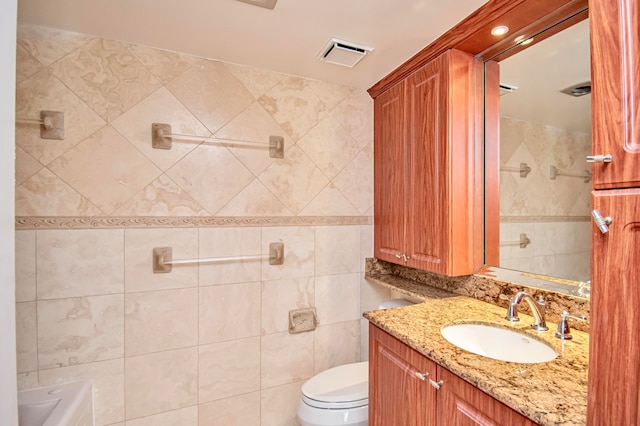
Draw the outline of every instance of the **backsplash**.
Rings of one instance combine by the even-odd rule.
[[[325,368],[366,358],[366,321],[360,317],[390,293],[363,280],[364,258],[372,255],[372,101],[365,91],[78,34],[28,25],[19,25],[17,53],[17,117],[36,118],[42,109],[65,112],[65,140],[41,140],[36,126],[20,124],[16,129],[16,286],[18,378],[21,389],[79,380],[94,380],[96,425],[140,426],[148,424],[211,425],[293,425],[302,383]],[[176,133],[266,142],[271,134],[285,137],[285,159],[271,159],[266,151],[205,143],[174,143],[171,151],[151,149],[151,123],[170,123]],[[267,254],[269,242],[285,242],[285,262],[279,267],[265,261],[175,266],[170,274],[152,274],[152,247],[172,246],[174,259]],[[321,323],[313,333],[288,334],[288,310],[315,306]]]
[[[473,275],[454,277],[448,277],[395,264],[369,257],[366,261],[365,277],[375,283],[389,286],[395,291],[408,296],[412,294],[421,294],[421,289],[426,286],[448,291],[455,294],[470,297],[505,308],[505,312],[511,297],[520,291],[525,290],[536,298],[540,295],[544,295],[546,307],[547,321],[557,323],[561,312],[565,310],[577,315],[589,315],[590,301],[586,299],[524,286],[481,275]],[[572,322],[572,328],[587,332],[589,331],[589,320],[585,321],[576,321]],[[528,304],[523,304],[519,309],[530,314]]]

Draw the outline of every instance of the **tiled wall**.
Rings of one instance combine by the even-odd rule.
[[[16,238],[18,379],[21,389],[83,379],[94,380],[96,425],[293,425],[300,387],[305,380],[327,367],[366,358],[366,324],[360,312],[373,308],[390,293],[363,281],[364,258],[372,255],[372,102],[365,91],[50,29],[20,24],[17,51],[17,116],[31,118],[44,109],[65,112],[65,140],[41,140],[35,126],[17,125],[16,216],[40,225],[18,228]],[[174,132],[265,142],[270,135],[285,136],[285,159],[270,159],[266,151],[208,144],[174,144],[172,151],[152,150],[150,138],[152,122],[170,122]],[[151,249],[158,246],[172,246],[174,258],[210,257],[265,254],[271,241],[285,242],[285,265],[273,267],[264,261],[176,266],[170,274],[152,274]],[[288,334],[288,310],[311,306],[316,307],[321,325],[312,333]]]
[[[506,243],[518,241],[520,233],[526,233],[532,243],[523,249],[518,246],[501,246],[501,266],[580,281],[589,280],[590,226],[590,199],[591,183],[575,177],[558,176],[555,180],[550,179],[550,166],[555,166],[562,171],[579,174],[592,170],[584,158],[591,153],[591,136],[587,134],[572,133],[554,127],[501,117],[501,167],[518,167],[523,162],[533,169],[525,179],[517,173],[504,171],[500,173],[501,240]]]

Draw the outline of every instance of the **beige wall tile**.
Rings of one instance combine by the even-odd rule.
[[[37,310],[38,338],[38,360],[40,368],[49,368],[80,364],[123,357],[124,351],[124,300],[123,295],[110,295],[42,301],[38,302]]]
[[[272,164],[259,176],[260,181],[285,204],[289,210],[295,214],[299,213],[329,182],[327,178],[322,172],[308,157],[299,147],[293,146],[286,151],[285,158]]]
[[[199,58],[175,52],[136,45],[128,45],[127,48],[150,72],[162,82],[166,83],[177,77],[188,69],[194,64],[200,62]]]
[[[19,146],[15,146],[15,152],[16,156],[15,163],[15,172],[16,186],[17,186],[25,182],[43,168],[42,164],[24,150]]]
[[[373,225],[361,225],[361,255],[360,253],[361,260],[361,272],[365,272],[365,259],[368,258],[374,257],[374,236]]]
[[[289,311],[292,310],[310,307],[314,306],[314,280],[311,276],[306,278],[278,280],[276,281],[267,281],[262,283],[262,334],[270,334],[289,331]]]
[[[15,234],[15,263],[16,267],[15,271],[16,277],[15,285],[16,291],[16,302],[36,301],[36,231],[17,231]]]
[[[166,175],[161,175],[142,190],[117,210],[113,214],[117,216],[162,216],[167,217],[190,216],[210,216],[210,214],[201,206],[187,193]]]
[[[160,83],[126,48],[124,44],[116,41],[101,39],[95,39],[54,64],[52,68],[55,75],[69,87],[82,99],[87,103],[105,120],[110,121],[129,109],[160,87]]]
[[[42,169],[16,188],[16,216],[99,216],[104,214],[101,210],[77,192],[54,174],[49,169]]]
[[[38,387],[38,375],[37,371],[31,371],[33,372],[19,373],[17,375],[17,390],[20,391],[32,389]]]
[[[61,30],[29,24],[20,23],[18,26],[17,37],[18,44],[45,65],[49,65],[78,48],[89,42],[93,38],[88,35]]]
[[[357,362],[360,360],[360,318],[353,321],[325,325],[321,324],[315,331],[315,374],[333,367],[345,364]]]
[[[357,209],[360,214],[365,214],[367,210],[373,206],[373,150],[367,145],[333,180],[334,185],[341,191],[353,206]]]
[[[39,62],[29,53],[23,47],[18,44],[16,50],[16,82],[18,83],[22,81],[36,73],[42,69],[43,65]]]
[[[234,257],[245,256],[261,255],[261,227],[231,227],[229,228],[203,228],[199,230],[199,257],[204,258]],[[261,260],[240,260],[226,262],[202,263],[199,267],[199,281],[201,286],[246,282],[260,281]]]
[[[337,187],[330,183],[298,214],[301,216],[357,216],[359,213]]]
[[[127,357],[125,361],[126,369],[125,385],[126,405],[126,416],[127,420],[156,414],[167,411],[188,407],[196,404],[198,397],[198,348],[188,348],[137,356]]]
[[[333,109],[352,94],[353,94],[356,89],[348,86],[342,86],[318,80],[307,80],[307,84],[325,105],[331,110]]]
[[[348,274],[321,276],[317,276],[315,280],[315,305],[317,310],[320,323],[324,325],[341,322],[359,319],[362,313],[359,308],[360,302],[360,283],[361,277],[359,272],[352,274]]]
[[[267,389],[262,390],[261,397],[261,426],[299,426],[296,416],[301,397],[301,388],[304,383],[303,381]]]
[[[360,311],[363,312],[379,309],[380,304],[385,301],[390,299],[391,295],[389,289],[364,278],[360,278]]]
[[[205,403],[199,405],[199,426],[260,426],[260,392],[253,392],[247,394]]]
[[[268,253],[269,244],[273,242],[284,242],[284,261],[283,265],[271,265],[265,261],[262,264],[262,281],[269,281],[292,278],[310,277],[314,275],[314,245],[315,231],[314,227],[266,227],[262,229],[262,250],[263,254]]]
[[[16,304],[16,339],[17,371],[19,373],[34,371],[38,369],[37,323],[36,302],[25,302]]]
[[[261,388],[263,389],[305,380],[313,376],[314,372],[314,333],[309,332],[297,334],[281,333],[262,336],[261,341]]]
[[[39,300],[52,298],[73,297],[105,294],[122,293],[124,289],[124,258],[123,254],[124,238],[124,230],[76,230],[72,231],[56,230],[38,231],[36,244],[37,250],[37,296]]]
[[[255,338],[246,339],[200,346],[199,351],[199,402],[202,403],[256,391],[260,389],[260,338]]]
[[[328,108],[313,91],[309,85],[309,80],[297,77],[287,76],[262,96],[258,100],[265,110],[271,114],[275,120],[296,142],[319,121],[328,114]]]
[[[110,126],[106,126],[51,163],[50,169],[80,193],[108,214],[112,213],[160,175],[161,171],[137,150],[124,138]]]
[[[219,211],[218,214],[222,216],[291,216],[293,215],[289,209],[270,191],[258,180],[254,180]]]
[[[200,344],[213,343],[251,337],[260,335],[261,305],[260,307],[261,291],[259,282],[245,283],[200,287],[199,312],[199,338]]]
[[[153,273],[152,267],[153,261],[153,247],[172,247],[172,258],[177,259],[189,259],[198,258],[198,230],[194,228],[180,229],[128,229],[124,231],[124,254],[125,292],[131,292],[177,288],[198,287],[198,264],[173,266],[171,273]]]
[[[125,407],[124,402],[124,358],[119,359],[45,370],[40,370],[39,375],[40,386],[46,386],[67,383],[84,380],[89,380],[93,381],[94,408],[95,426],[107,425],[124,420]]]
[[[320,275],[341,274],[345,273],[360,272],[364,259],[361,258],[360,251],[361,231],[359,226],[318,226],[315,230],[315,274]]]
[[[171,411],[151,416],[133,420],[129,420],[126,422],[126,426],[198,426],[198,406],[194,406],[178,410]]]
[[[359,154],[360,150],[360,146],[346,131],[332,115],[328,115],[315,126],[308,131],[298,142],[298,145],[321,170],[330,179],[336,177],[341,170]]]
[[[125,356],[136,355],[165,350],[196,346],[198,342],[198,288],[167,290],[137,293],[129,293],[125,295]]]
[[[254,98],[222,62],[203,60],[165,86],[214,134],[218,130],[252,103]]]
[[[152,123],[163,123],[171,125],[171,133],[206,137],[210,136],[209,130],[203,125],[167,89],[162,87],[113,121],[111,125],[141,152],[163,171],[165,171],[198,146],[199,142],[173,142],[170,150],[152,148],[151,139],[151,131]]]
[[[359,143],[361,147],[373,143],[373,100],[365,90],[355,90],[351,95],[342,102],[332,111],[332,115],[336,118],[352,137]]]
[[[16,129],[16,143],[37,160],[46,165],[73,147],[106,124],[93,110],[52,74],[49,69],[44,69],[16,86],[16,116],[20,118],[40,118],[40,110],[60,111],[64,113],[64,140],[44,140],[40,138],[40,128],[31,124],[17,124]]]
[[[209,212],[214,215],[250,183],[255,177],[226,147],[209,144],[202,144],[195,149],[167,171],[167,175]]]
[[[269,136],[280,136],[284,138],[284,145],[285,149],[290,147],[295,143],[257,102],[253,102],[248,108],[243,111],[215,134],[216,137],[233,140],[246,141],[251,141],[269,143]],[[229,143],[228,148],[254,175],[258,175],[274,162],[281,161],[270,157],[267,147],[263,148],[250,148],[234,146],[233,143]]]
[[[280,82],[286,75],[264,69],[256,68],[233,64],[225,63],[225,65],[229,70],[247,89],[256,98],[261,96],[270,89]]]
[[[360,321],[360,357],[359,361],[369,361],[369,321],[363,318]]]

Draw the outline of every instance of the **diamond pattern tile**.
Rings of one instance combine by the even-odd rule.
[[[92,40],[93,37],[83,34],[34,25],[28,24],[19,24],[17,31],[17,43],[42,64],[48,66]]]
[[[110,126],[106,126],[52,163],[50,169],[76,190],[105,212],[111,214],[162,173],[159,169]]]

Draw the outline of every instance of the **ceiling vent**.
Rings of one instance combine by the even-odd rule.
[[[272,9],[276,6],[277,0],[237,0],[243,2],[268,9]]]
[[[587,82],[580,83],[561,90],[561,92],[575,97],[580,97],[591,93],[591,81],[585,81]]]
[[[334,38],[332,38],[324,47],[317,56],[318,59],[326,62],[349,67],[353,67],[367,54],[373,50],[373,48]]]
[[[500,83],[499,85],[500,91],[500,96],[502,96],[511,93],[519,88],[516,86],[504,83]]]

